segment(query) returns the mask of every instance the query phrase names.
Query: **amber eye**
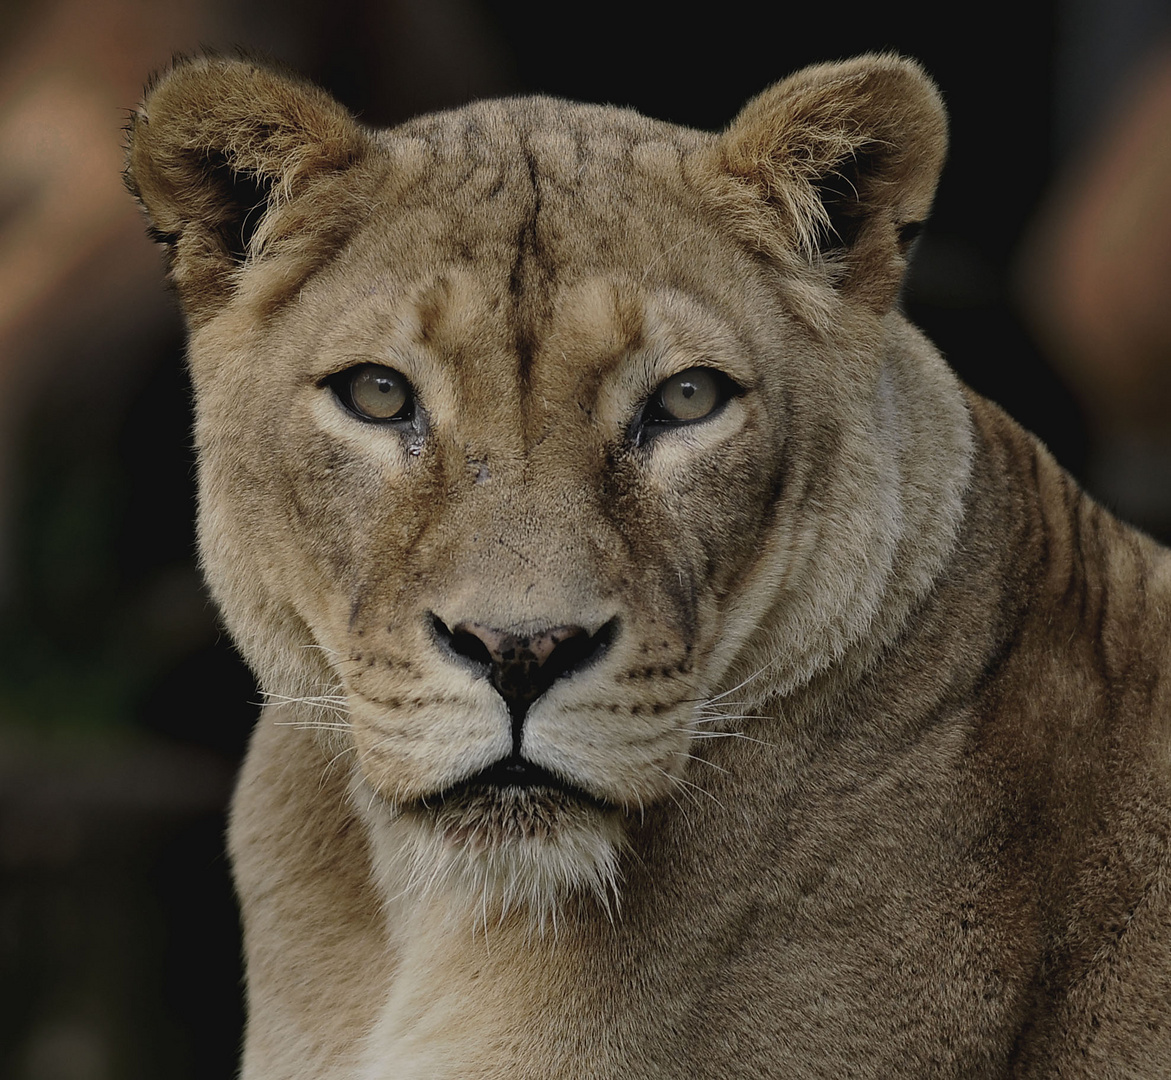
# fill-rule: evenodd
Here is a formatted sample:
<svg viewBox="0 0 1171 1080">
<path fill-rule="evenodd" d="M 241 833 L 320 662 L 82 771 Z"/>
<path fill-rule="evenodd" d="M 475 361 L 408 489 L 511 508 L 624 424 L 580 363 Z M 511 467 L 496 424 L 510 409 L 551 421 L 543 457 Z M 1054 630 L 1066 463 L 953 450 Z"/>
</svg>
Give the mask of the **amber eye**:
<svg viewBox="0 0 1171 1080">
<path fill-rule="evenodd" d="M 710 414 L 722 400 L 715 372 L 708 369 L 696 368 L 671 377 L 660 386 L 655 396 L 663 412 L 673 420 L 679 422 L 689 422 L 701 419 Z"/>
<path fill-rule="evenodd" d="M 411 420 L 414 414 L 414 393 L 409 381 L 399 372 L 386 366 L 374 364 L 362 364 L 342 371 L 326 380 L 335 395 L 344 406 L 361 418 L 372 421 Z"/>
<path fill-rule="evenodd" d="M 648 436 L 665 427 L 691 424 L 702 420 L 717 412 L 726 401 L 742 392 L 741 388 L 721 372 L 708 368 L 695 367 L 676 374 L 664 381 L 650 396 L 636 424 L 635 443 L 640 443 Z"/>
</svg>

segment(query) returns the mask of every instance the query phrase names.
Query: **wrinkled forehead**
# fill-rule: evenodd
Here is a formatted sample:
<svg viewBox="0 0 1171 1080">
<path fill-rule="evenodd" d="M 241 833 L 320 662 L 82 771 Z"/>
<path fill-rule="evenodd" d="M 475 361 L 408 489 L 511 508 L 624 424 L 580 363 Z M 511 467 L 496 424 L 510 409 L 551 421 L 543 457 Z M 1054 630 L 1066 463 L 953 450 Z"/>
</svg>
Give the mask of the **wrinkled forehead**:
<svg viewBox="0 0 1171 1080">
<path fill-rule="evenodd" d="M 669 182 L 682 176 L 687 158 L 714 141 L 711 135 L 647 118 L 631 111 L 535 97 L 480 102 L 456 111 L 425 116 L 381 134 L 380 143 L 391 153 L 414 153 L 421 156 L 430 184 L 445 182 L 474 196 L 493 198 L 535 194 L 538 199 L 551 199 L 553 211 L 581 197 L 593 202 L 628 194 L 649 183 Z M 594 208 L 620 211 L 620 204 Z"/>
<path fill-rule="evenodd" d="M 392 177 L 363 227 L 326 277 L 334 308 L 355 353 L 391 338 L 420 344 L 461 364 L 488 364 L 492 357 L 512 356 L 533 380 L 558 367 L 557 357 L 589 350 L 596 363 L 664 337 L 703 337 L 701 308 L 714 315 L 728 304 L 726 284 L 736 273 L 720 263 L 744 256 L 707 214 L 690 174 L 695 152 L 707 146 L 711 137 L 624 112 L 539 99 L 483 103 L 455 113 L 426 117 L 380 137 Z"/>
<path fill-rule="evenodd" d="M 541 99 L 484 102 L 457 112 L 426 117 L 380 137 L 389 161 L 389 182 L 348 254 L 385 279 L 407 285 L 444 268 L 473 270 L 504 299 L 521 300 L 538 315 L 556 286 L 571 277 L 618 265 L 642 272 L 695 232 L 702 216 L 700 194 L 691 179 L 696 151 L 707 145 L 711 137 L 648 120 L 632 113 Z"/>
</svg>

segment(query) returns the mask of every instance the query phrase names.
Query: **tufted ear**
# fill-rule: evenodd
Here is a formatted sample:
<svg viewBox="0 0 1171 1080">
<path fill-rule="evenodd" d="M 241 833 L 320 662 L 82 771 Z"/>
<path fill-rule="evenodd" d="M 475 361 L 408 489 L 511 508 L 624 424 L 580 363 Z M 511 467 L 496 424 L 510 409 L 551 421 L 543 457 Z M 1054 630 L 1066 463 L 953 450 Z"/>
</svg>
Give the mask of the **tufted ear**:
<svg viewBox="0 0 1171 1080">
<path fill-rule="evenodd" d="M 279 254 L 286 257 L 282 270 L 286 290 L 294 288 L 361 218 L 360 185 L 352 183 L 352 173 L 370 158 L 370 140 L 340 104 L 315 86 L 247 61 L 203 57 L 179 61 L 148 88 L 142 106 L 130 117 L 126 182 L 150 218 L 152 235 L 167 247 L 172 278 L 193 326 L 207 319 L 232 294 L 241 267 Z M 346 185 L 336 182 L 344 174 L 351 178 Z"/>
<path fill-rule="evenodd" d="M 882 313 L 894 303 L 903 276 L 910 243 L 929 210 L 947 149 L 946 115 L 938 90 L 917 63 L 891 55 L 866 55 L 854 60 L 806 68 L 765 91 L 744 108 L 718 143 L 721 168 L 740 182 L 756 206 L 741 207 L 740 217 L 755 218 L 752 228 L 761 235 L 760 211 L 768 215 L 764 227 L 784 249 L 826 269 L 833 286 Z"/>
</svg>

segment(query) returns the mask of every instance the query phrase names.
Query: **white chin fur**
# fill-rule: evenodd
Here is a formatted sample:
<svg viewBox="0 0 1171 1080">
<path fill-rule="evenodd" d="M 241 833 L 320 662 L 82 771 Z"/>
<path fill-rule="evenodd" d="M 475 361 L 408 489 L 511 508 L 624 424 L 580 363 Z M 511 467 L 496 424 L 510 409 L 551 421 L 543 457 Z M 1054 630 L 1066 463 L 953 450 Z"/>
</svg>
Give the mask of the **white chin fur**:
<svg viewBox="0 0 1171 1080">
<path fill-rule="evenodd" d="M 541 935 L 556 929 L 568 905 L 591 900 L 613 915 L 619 900 L 620 855 L 626 839 L 621 812 L 603 809 L 556 790 L 511 788 L 467 794 L 428 806 L 391 808 L 361 784 L 354 797 L 365 817 L 372 843 L 376 875 L 389 906 L 442 900 L 457 918 L 468 919 L 486 932 L 513 915 L 528 919 L 532 930 Z"/>
</svg>

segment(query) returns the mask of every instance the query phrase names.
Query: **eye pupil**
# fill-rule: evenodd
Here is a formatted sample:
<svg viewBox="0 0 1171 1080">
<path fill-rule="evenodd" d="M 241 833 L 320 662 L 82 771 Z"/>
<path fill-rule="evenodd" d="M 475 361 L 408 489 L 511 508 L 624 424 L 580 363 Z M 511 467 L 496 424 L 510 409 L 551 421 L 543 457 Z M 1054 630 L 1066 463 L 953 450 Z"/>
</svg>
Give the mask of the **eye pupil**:
<svg viewBox="0 0 1171 1080">
<path fill-rule="evenodd" d="M 383 365 L 363 364 L 346 369 L 326 381 L 342 405 L 362 419 L 374 421 L 410 420 L 414 413 L 414 394 L 409 382 L 401 373 Z"/>
<path fill-rule="evenodd" d="M 675 375 L 664 381 L 654 398 L 658 405 L 657 415 L 651 415 L 650 419 L 663 423 L 689 423 L 705 418 L 718 408 L 726 398 L 726 380 L 722 382 L 719 373 L 711 369 L 695 368 Z"/>
</svg>

